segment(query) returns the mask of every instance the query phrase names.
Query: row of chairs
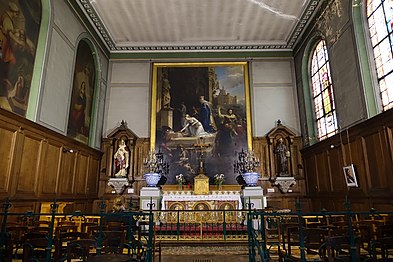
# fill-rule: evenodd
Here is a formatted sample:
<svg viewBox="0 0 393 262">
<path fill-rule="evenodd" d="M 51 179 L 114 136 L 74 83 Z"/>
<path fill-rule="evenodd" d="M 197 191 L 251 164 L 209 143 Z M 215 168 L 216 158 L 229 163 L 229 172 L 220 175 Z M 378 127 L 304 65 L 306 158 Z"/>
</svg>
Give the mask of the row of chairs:
<svg viewBox="0 0 393 262">
<path fill-rule="evenodd" d="M 5 260 L 9 260 L 22 257 L 23 261 L 33 261 L 34 258 L 40 259 L 46 257 L 50 251 L 50 256 L 56 261 L 63 261 L 71 259 L 75 256 L 82 256 L 86 257 L 98 253 L 113 253 L 120 254 L 124 252 L 137 261 L 142 261 L 145 254 L 145 248 L 138 232 L 141 230 L 136 226 L 132 226 L 132 232 L 129 227 L 120 222 L 108 222 L 101 226 L 96 223 L 87 223 L 78 226 L 72 223 L 59 225 L 52 229 L 54 237 L 50 238 L 50 229 L 49 224 L 45 226 L 41 221 L 32 227 L 20 226 L 9 226 L 7 229 Z M 52 239 L 52 245 L 48 242 Z"/>
<path fill-rule="evenodd" d="M 306 260 L 311 261 L 350 261 L 351 257 L 356 256 L 359 261 L 386 261 L 393 250 L 393 224 L 381 224 L 377 227 L 372 223 L 362 223 L 359 221 L 351 225 L 351 229 L 347 223 L 338 223 L 341 225 L 324 225 L 317 227 L 306 227 L 302 228 L 302 234 L 305 250 Z M 300 261 L 300 229 L 298 225 L 289 224 L 281 226 L 284 229 L 282 249 L 280 252 L 280 261 Z"/>
</svg>

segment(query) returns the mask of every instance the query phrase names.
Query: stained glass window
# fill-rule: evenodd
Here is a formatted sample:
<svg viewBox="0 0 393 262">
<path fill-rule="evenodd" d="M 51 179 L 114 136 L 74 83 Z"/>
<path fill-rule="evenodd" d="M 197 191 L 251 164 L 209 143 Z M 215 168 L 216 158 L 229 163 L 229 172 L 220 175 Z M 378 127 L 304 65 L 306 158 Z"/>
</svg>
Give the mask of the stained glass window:
<svg viewBox="0 0 393 262">
<path fill-rule="evenodd" d="M 367 0 L 367 16 L 371 40 L 377 73 L 377 77 L 379 84 L 381 98 L 384 111 L 393 107 L 393 61 L 392 57 L 393 37 L 392 31 L 393 25 L 393 0 Z"/>
<path fill-rule="evenodd" d="M 325 41 L 321 40 L 317 45 L 312 55 L 311 66 L 311 73 L 312 91 L 317 131 L 318 140 L 322 140 L 335 134 L 337 130 L 337 123 L 334 100 L 332 83 L 328 55 Z"/>
</svg>

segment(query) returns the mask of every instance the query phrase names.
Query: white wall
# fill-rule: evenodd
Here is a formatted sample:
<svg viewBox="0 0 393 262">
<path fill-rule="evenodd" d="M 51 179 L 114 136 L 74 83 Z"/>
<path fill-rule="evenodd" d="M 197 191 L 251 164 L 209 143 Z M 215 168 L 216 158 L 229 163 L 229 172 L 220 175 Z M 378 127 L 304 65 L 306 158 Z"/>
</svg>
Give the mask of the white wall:
<svg viewBox="0 0 393 262">
<path fill-rule="evenodd" d="M 285 125 L 300 135 L 300 128 L 296 93 L 292 61 L 291 59 L 262 59 L 251 63 L 251 77 L 250 82 L 253 131 L 253 137 L 265 136 L 267 132 L 274 128 L 278 119 Z M 151 67 L 149 62 L 137 62 L 121 60 L 111 61 L 109 91 L 107 98 L 106 119 L 104 127 L 104 135 L 105 137 L 114 129 L 119 126 L 122 120 L 126 121 L 130 129 L 139 137 L 150 137 L 150 108 L 151 104 L 150 91 L 151 86 L 150 82 L 151 72 Z"/>
<path fill-rule="evenodd" d="M 67 4 L 65 0 L 52 1 L 53 7 L 53 11 L 49 27 L 49 35 L 46 48 L 46 54 L 47 58 L 41 86 L 39 101 L 39 106 L 36 119 L 38 123 L 65 135 L 67 131 L 69 110 L 71 98 L 75 59 L 78 42 L 83 37 L 89 38 L 94 46 L 94 41 Z M 101 144 L 103 114 L 104 102 L 104 98 L 106 87 L 108 60 L 100 49 L 96 48 L 100 72 L 96 88 L 98 103 L 98 111 L 94 125 L 91 122 L 91 127 L 96 126 L 96 131 L 95 140 L 90 144 L 98 149 Z"/>
<path fill-rule="evenodd" d="M 123 120 L 127 122 L 129 128 L 139 137 L 149 137 L 150 115 L 150 106 L 151 102 L 150 93 L 150 62 L 131 62 L 115 61 L 117 60 L 111 62 L 109 76 L 110 74 L 110 81 L 106 104 L 106 120 L 104 126 L 104 138 L 114 129 L 120 126 L 121 121 Z"/>
<path fill-rule="evenodd" d="M 296 133 L 300 135 L 300 125 L 295 82 L 292 59 L 266 59 L 252 62 L 251 69 L 252 74 L 251 85 L 252 114 L 253 122 L 253 136 L 260 137 L 264 136 L 275 126 L 278 119 L 282 120 L 282 124 L 286 126 Z"/>
</svg>

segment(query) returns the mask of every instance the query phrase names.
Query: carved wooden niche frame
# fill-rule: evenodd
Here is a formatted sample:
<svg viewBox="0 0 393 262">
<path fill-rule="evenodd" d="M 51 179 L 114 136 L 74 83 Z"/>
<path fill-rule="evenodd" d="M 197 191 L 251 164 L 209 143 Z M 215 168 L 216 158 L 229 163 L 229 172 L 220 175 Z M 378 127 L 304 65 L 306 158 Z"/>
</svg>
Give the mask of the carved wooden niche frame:
<svg viewBox="0 0 393 262">
<path fill-rule="evenodd" d="M 268 142 L 269 152 L 270 166 L 271 170 L 269 179 L 272 181 L 275 181 L 277 177 L 293 177 L 295 173 L 296 175 L 295 168 L 297 168 L 296 160 L 293 156 L 295 155 L 293 149 L 294 138 L 296 137 L 296 134 L 291 130 L 282 124 L 278 119 L 276 127 L 269 131 L 266 137 Z M 279 160 L 277 149 L 281 140 L 286 150 L 285 154 L 287 158 L 287 175 L 280 174 L 281 170 Z"/>
<path fill-rule="evenodd" d="M 114 154 L 119 147 L 121 140 L 125 140 L 126 148 L 129 153 L 129 165 L 127 169 L 127 179 L 131 185 L 135 181 L 134 176 L 135 146 L 138 136 L 133 133 L 127 126 L 127 123 L 124 121 L 122 121 L 119 127 L 113 130 L 104 140 L 104 144 L 106 144 L 105 152 L 106 154 L 106 174 L 108 178 L 114 178 L 115 172 Z"/>
</svg>

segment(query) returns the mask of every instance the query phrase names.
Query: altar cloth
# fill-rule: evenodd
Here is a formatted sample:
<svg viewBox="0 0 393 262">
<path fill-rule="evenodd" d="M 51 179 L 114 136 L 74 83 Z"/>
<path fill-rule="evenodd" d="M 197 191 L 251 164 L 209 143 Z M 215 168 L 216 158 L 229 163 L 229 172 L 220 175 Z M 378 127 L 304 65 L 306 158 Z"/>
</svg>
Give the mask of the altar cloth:
<svg viewBox="0 0 393 262">
<path fill-rule="evenodd" d="M 229 209 L 242 209 L 243 207 L 241 200 L 241 192 L 236 190 L 224 190 L 210 191 L 209 194 L 203 195 L 197 195 L 192 192 L 194 191 L 172 190 L 170 191 L 164 191 L 162 196 L 161 209 L 164 210 L 172 210 L 178 208 L 185 210 L 208 209 L 208 210 Z"/>
</svg>

